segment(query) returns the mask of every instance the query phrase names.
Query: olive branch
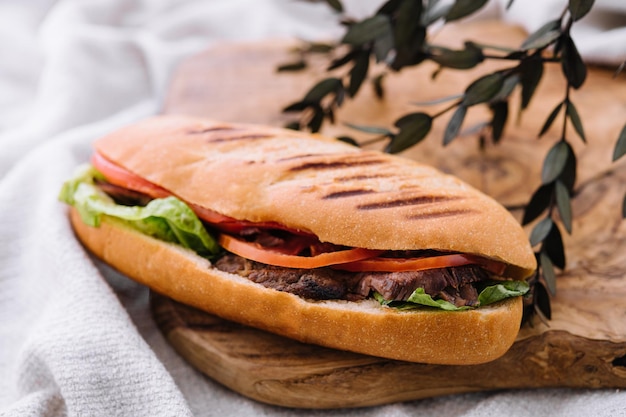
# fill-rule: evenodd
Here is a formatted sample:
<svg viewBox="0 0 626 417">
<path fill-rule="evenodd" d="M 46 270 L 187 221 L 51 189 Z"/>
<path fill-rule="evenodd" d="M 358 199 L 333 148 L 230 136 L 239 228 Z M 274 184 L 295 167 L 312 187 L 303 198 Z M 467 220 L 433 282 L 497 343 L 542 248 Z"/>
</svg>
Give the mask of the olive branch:
<svg viewBox="0 0 626 417">
<path fill-rule="evenodd" d="M 562 113 L 561 136 L 549 150 L 542 164 L 541 183 L 524 208 L 523 225 L 536 221 L 530 235 L 530 243 L 534 247 L 538 265 L 537 272 L 528 280 L 532 290 L 524 312 L 527 319 L 537 314 L 544 320 L 551 318 L 550 297 L 556 294 L 556 269 L 565 270 L 566 260 L 561 228 L 572 234 L 572 217 L 571 200 L 575 190 L 577 163 L 576 155 L 567 134 L 567 126 L 571 125 L 581 141 L 587 142 L 582 120 L 569 93 L 582 87 L 587 77 L 587 68 L 571 36 L 571 28 L 593 8 L 594 0 L 570 0 L 560 16 L 548 22 L 527 37 L 517 49 L 466 41 L 462 49 L 453 49 L 431 43 L 428 28 L 439 22 L 448 23 L 469 16 L 485 6 L 488 0 L 458 0 L 444 6 L 437 0 L 388 0 L 373 15 L 357 22 L 344 16 L 341 0 L 323 0 L 341 16 L 347 31 L 337 45 L 313 44 L 301 52 L 297 61 L 279 66 L 279 71 L 292 71 L 307 68 L 306 53 L 344 51 L 331 61 L 327 70 L 347 69 L 342 77 L 328 77 L 316 83 L 300 100 L 285 107 L 283 112 L 299 112 L 300 120 L 290 123 L 287 127 L 318 132 L 326 121 L 334 124 L 336 110 L 348 99 L 355 96 L 368 78 L 372 60 L 384 66 L 387 70 L 370 78 L 377 98 L 384 97 L 384 80 L 390 73 L 429 61 L 439 64 L 434 76 L 444 68 L 463 70 L 474 68 L 487 60 L 510 62 L 509 66 L 481 76 L 469 84 L 462 93 L 417 105 L 449 104 L 437 113 L 413 112 L 396 119 L 393 128 L 348 124 L 351 129 L 377 135 L 374 139 L 359 143 L 350 137 L 339 138 L 357 146 L 383 141 L 385 153 L 399 153 L 420 143 L 430 132 L 434 120 L 448 113 L 452 113 L 443 134 L 443 146 L 449 145 L 458 136 L 469 107 L 481 105 L 488 107 L 492 118 L 482 126 L 481 142 L 488 134 L 495 145 L 501 141 L 508 118 L 510 97 L 516 88 L 520 89 L 520 113 L 528 107 L 542 78 L 545 65 L 559 64 L 566 82 L 564 97 L 547 117 L 538 135 L 542 138 Z M 626 154 L 626 124 L 615 145 L 613 162 Z M 626 218 L 626 195 L 622 209 L 622 217 Z M 616 76 L 625 68 L 623 63 L 616 71 Z"/>
</svg>

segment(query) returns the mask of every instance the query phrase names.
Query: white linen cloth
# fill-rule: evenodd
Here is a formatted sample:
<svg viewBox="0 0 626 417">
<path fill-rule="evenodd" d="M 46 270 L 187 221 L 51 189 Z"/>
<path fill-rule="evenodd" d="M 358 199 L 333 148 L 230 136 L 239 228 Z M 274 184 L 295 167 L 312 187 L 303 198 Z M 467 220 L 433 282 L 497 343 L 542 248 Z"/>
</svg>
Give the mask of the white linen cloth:
<svg viewBox="0 0 626 417">
<path fill-rule="evenodd" d="M 90 258 L 73 236 L 65 216 L 65 207 L 56 200 L 61 183 L 71 174 L 75 166 L 87 160 L 92 140 L 122 125 L 158 112 L 176 62 L 222 39 L 254 40 L 266 37 L 289 36 L 310 39 L 341 34 L 326 6 L 288 0 L 159 0 L 5 0 L 0 2 L 0 231 L 0 416 L 214 416 L 245 415 L 481 416 L 613 416 L 626 415 L 626 393 L 616 390 L 579 390 L 551 389 L 458 395 L 356 410 L 312 411 L 287 409 L 260 404 L 233 393 L 195 371 L 172 350 L 153 323 L 147 307 L 147 290 Z M 626 56 L 626 6 L 622 1 L 598 1 L 592 15 L 578 26 L 577 38 L 582 54 L 591 61 L 617 66 Z M 564 0 L 536 2 L 516 1 L 510 11 L 503 13 L 504 1 L 493 3 L 485 13 L 523 24 L 531 30 L 562 11 Z M 345 1 L 353 15 L 363 16 L 380 1 Z"/>
</svg>

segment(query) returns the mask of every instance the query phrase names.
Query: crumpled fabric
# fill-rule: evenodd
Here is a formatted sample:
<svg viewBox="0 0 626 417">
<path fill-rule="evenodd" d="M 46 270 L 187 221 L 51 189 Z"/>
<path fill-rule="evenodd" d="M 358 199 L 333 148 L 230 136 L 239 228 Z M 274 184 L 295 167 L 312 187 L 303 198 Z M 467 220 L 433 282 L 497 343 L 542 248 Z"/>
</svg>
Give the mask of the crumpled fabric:
<svg viewBox="0 0 626 417">
<path fill-rule="evenodd" d="M 225 416 L 229 415 L 444 416 L 498 416 L 506 413 L 517 416 L 625 416 L 626 394 L 618 390 L 583 390 L 549 389 L 463 394 L 363 409 L 322 411 L 294 410 L 260 404 L 236 394 L 200 374 L 172 350 L 155 325 L 148 309 L 148 291 L 92 258 L 76 240 L 67 221 L 66 208 L 56 200 L 62 182 L 71 175 L 75 167 L 88 159 L 93 140 L 119 127 L 159 112 L 173 72 L 180 61 L 222 40 L 248 41 L 280 37 L 324 40 L 342 33 L 326 5 L 286 0 L 158 0 L 31 0 L 0 2 L 0 170 L 0 393 L 0 416 Z M 581 52 L 590 61 L 616 66 L 623 60 L 626 48 L 625 7 L 620 1 L 598 1 L 587 26 L 576 33 Z M 532 28 L 563 8 L 564 1 L 533 2 L 531 11 L 519 0 L 506 12 L 503 1 L 493 2 L 484 13 Z M 376 7 L 380 1 L 345 1 L 353 15 L 361 17 Z"/>
</svg>

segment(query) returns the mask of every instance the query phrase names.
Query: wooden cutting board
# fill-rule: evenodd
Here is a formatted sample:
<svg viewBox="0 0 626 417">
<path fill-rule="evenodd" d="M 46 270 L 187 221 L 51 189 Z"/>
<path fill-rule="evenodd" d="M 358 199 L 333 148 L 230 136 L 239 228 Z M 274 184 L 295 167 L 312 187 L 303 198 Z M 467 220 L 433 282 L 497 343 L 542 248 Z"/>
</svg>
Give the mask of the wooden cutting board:
<svg viewBox="0 0 626 417">
<path fill-rule="evenodd" d="M 558 292 L 552 303 L 553 318 L 548 324 L 538 321 L 522 328 L 516 343 L 505 356 L 489 364 L 470 366 L 439 366 L 399 362 L 307 345 L 216 318 L 153 293 L 153 315 L 168 340 L 183 357 L 208 376 L 243 395 L 260 401 L 289 407 L 328 408 L 366 406 L 469 391 L 542 387 L 626 388 L 626 222 L 621 220 L 621 202 L 626 189 L 626 163 L 611 164 L 612 149 L 626 118 L 626 77 L 613 78 L 613 69 L 592 68 L 584 87 L 571 96 L 584 122 L 589 144 L 585 145 L 569 132 L 579 159 L 578 192 L 572 205 L 575 217 L 572 236 L 564 235 L 568 267 L 558 278 Z M 314 59 L 310 68 L 304 72 L 276 74 L 276 66 L 295 60 L 290 50 L 297 43 L 286 41 L 220 44 L 183 62 L 175 73 L 163 112 L 204 116 L 227 121 L 255 122 L 282 126 L 290 119 L 280 111 L 284 106 L 301 98 L 308 88 L 325 76 L 323 58 Z M 539 184 L 543 156 L 560 136 L 557 127 L 540 140 L 536 137 L 548 114 L 563 98 L 565 87 L 558 67 L 548 68 L 535 99 L 517 123 L 509 123 L 503 143 L 479 151 L 475 135 L 460 138 L 444 149 L 440 141 L 447 120 L 437 121 L 428 139 L 404 156 L 428 163 L 459 176 L 511 208 L 521 218 L 521 207 Z M 436 67 L 425 65 L 386 77 L 386 100 L 376 101 L 368 87 L 339 111 L 337 124 L 324 128 L 328 135 L 347 134 L 365 139 L 364 135 L 349 129 L 343 123 L 389 126 L 402 114 L 420 109 L 412 103 L 460 93 L 477 75 L 504 63 L 489 63 L 475 71 L 444 71 L 433 81 L 430 76 Z M 437 35 L 440 44 L 456 46 L 465 39 L 516 46 L 525 36 L 518 28 L 482 22 L 449 27 Z M 484 120 L 486 112 L 471 108 L 465 127 Z M 432 114 L 437 108 L 424 109 Z"/>
</svg>

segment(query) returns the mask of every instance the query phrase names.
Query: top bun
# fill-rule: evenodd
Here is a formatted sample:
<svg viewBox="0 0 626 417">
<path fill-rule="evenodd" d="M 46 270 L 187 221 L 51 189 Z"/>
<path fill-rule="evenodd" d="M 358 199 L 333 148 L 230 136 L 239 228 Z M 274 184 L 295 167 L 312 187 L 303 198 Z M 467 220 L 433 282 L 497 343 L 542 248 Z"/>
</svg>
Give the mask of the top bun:
<svg viewBox="0 0 626 417">
<path fill-rule="evenodd" d="M 122 129 L 97 141 L 95 145 L 98 152 L 110 160 L 145 179 L 170 191 L 182 199 L 236 219 L 257 222 L 276 222 L 292 228 L 314 233 L 322 241 L 348 246 L 374 249 L 405 250 L 429 249 L 475 254 L 510 264 L 504 275 L 519 279 L 529 275 L 536 269 L 536 261 L 525 232 L 509 212 L 497 202 L 453 176 L 446 175 L 433 168 L 402 157 L 360 149 L 331 138 L 284 129 L 252 125 L 226 123 L 181 116 L 156 116 Z"/>
</svg>

